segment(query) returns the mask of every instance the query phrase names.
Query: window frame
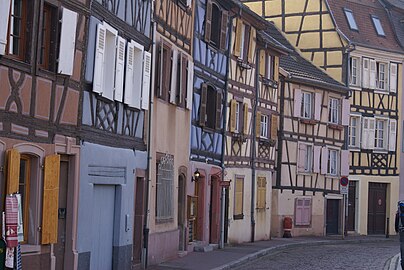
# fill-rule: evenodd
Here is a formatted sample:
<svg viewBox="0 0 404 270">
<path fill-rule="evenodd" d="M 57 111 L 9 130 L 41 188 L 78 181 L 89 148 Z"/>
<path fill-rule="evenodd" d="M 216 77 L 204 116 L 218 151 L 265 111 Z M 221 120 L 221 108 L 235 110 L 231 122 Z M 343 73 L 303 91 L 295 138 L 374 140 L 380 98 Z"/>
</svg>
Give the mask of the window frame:
<svg viewBox="0 0 404 270">
<path fill-rule="evenodd" d="M 267 52 L 266 51 L 265 58 L 265 69 L 266 67 L 265 73 L 265 77 L 270 80 L 274 80 L 274 57 L 276 57 L 272 55 Z"/>
<path fill-rule="evenodd" d="M 301 103 L 301 109 L 300 114 L 301 118 L 306 119 L 313 119 L 314 117 L 314 103 L 314 93 L 306 91 L 301 91 L 302 98 Z M 310 115 L 311 116 L 305 116 L 306 106 L 309 106 L 308 110 Z M 306 97 L 310 97 L 306 99 Z M 307 102 L 307 100 L 309 101 L 311 102 Z"/>
<path fill-rule="evenodd" d="M 387 150 L 388 144 L 388 119 L 375 117 L 375 121 L 374 140 L 373 145 L 374 143 L 374 149 L 377 150 Z M 379 127 L 378 123 L 380 123 L 381 121 L 383 125 L 383 129 L 380 130 Z M 383 132 L 382 133 L 382 138 L 379 137 L 379 131 Z M 379 142 L 383 143 L 382 144 L 382 146 L 380 146 Z"/>
<path fill-rule="evenodd" d="M 244 218 L 243 207 L 244 209 L 244 187 L 245 177 L 241 175 L 235 175 L 234 190 L 234 202 L 233 219 L 235 220 L 239 220 Z M 237 210 L 237 193 L 241 193 L 241 206 L 240 213 L 236 212 Z M 238 191 L 237 186 L 237 182 L 240 181 L 242 182 L 242 187 L 241 191 Z"/>
<path fill-rule="evenodd" d="M 24 241 L 21 242 L 21 244 L 27 244 L 28 242 L 28 231 L 30 227 L 29 216 L 30 195 L 31 175 L 31 160 L 30 156 L 23 154 L 22 154 L 20 158 L 20 169 L 19 190 L 21 194 L 21 186 L 24 186 L 24 191 L 22 195 L 21 196 L 21 201 L 23 213 L 23 231 Z M 21 176 L 21 165 L 22 161 L 26 161 L 25 174 L 24 180 L 25 180 L 23 184 L 21 184 L 22 177 Z"/>
<path fill-rule="evenodd" d="M 388 91 L 389 81 L 388 82 L 389 74 L 389 64 L 385 62 L 376 62 L 377 74 L 377 84 L 376 86 L 377 90 L 386 91 Z M 383 89 L 380 85 L 382 81 L 383 85 Z M 383 80 L 381 80 L 381 76 L 383 73 Z M 383 71 L 382 73 L 382 68 L 380 67 L 383 67 Z"/>
<path fill-rule="evenodd" d="M 299 198 L 295 198 L 294 211 L 294 220 L 295 226 L 302 227 L 308 227 L 311 225 L 312 217 L 312 201 L 313 201 L 311 197 L 297 197 Z M 303 212 L 300 213 L 302 220 L 300 220 L 296 217 L 298 217 L 298 211 L 304 211 L 305 206 L 308 210 L 308 220 L 305 222 L 303 219 Z M 299 210 L 298 206 L 298 202 L 301 201 L 302 201 L 302 206 Z M 309 201 L 309 205 L 307 207 L 305 204 L 306 201 Z"/>
<path fill-rule="evenodd" d="M 27 52 L 26 48 L 27 46 L 28 36 L 26 35 L 26 31 L 28 23 L 28 14 L 27 10 L 28 2 L 27 0 L 12 0 L 10 4 L 9 22 L 8 26 L 7 37 L 6 52 L 5 54 L 14 59 L 22 61 L 27 61 Z M 19 40 L 18 54 L 14 52 L 14 39 L 12 38 L 14 35 L 14 31 L 10 31 L 13 27 L 14 23 L 13 17 L 20 21 L 21 25 L 20 30 L 21 31 L 20 35 L 15 37 Z M 21 1 L 21 15 L 17 16 L 13 14 L 14 6 L 15 1 Z"/>
<path fill-rule="evenodd" d="M 360 133 L 362 124 L 361 123 L 361 116 L 359 115 L 350 115 L 349 125 L 348 132 L 348 142 L 350 147 L 358 148 L 360 147 L 361 135 Z M 355 144 L 352 144 L 352 133 L 353 127 L 355 130 Z M 354 128 L 352 125 L 352 119 L 356 119 L 356 125 Z"/>
<path fill-rule="evenodd" d="M 41 39 L 38 39 L 38 66 L 43 69 L 51 71 L 55 71 L 56 67 L 54 63 L 56 62 L 56 51 L 58 42 L 57 38 L 59 34 L 60 25 L 59 21 L 58 8 L 44 1 L 43 10 L 41 16 L 41 21 L 39 25 L 40 26 L 39 30 Z"/>
<path fill-rule="evenodd" d="M 371 14 L 371 19 L 376 32 L 378 36 L 382 37 L 386 37 L 386 35 L 381 22 L 380 18 L 378 16 Z"/>
<path fill-rule="evenodd" d="M 327 174 L 330 176 L 338 176 L 339 174 L 339 168 L 340 160 L 339 156 L 340 152 L 339 149 L 332 148 L 328 148 L 328 155 L 327 170 Z M 335 161 L 333 162 L 331 161 L 332 155 L 332 153 L 335 153 Z M 335 164 L 335 172 L 334 174 L 331 170 L 332 168 L 332 164 Z"/>
<path fill-rule="evenodd" d="M 211 30 L 210 39 L 210 44 L 217 48 L 220 48 L 220 41 L 221 37 L 220 36 L 221 22 L 222 14 L 222 10 L 218 3 L 217 3 L 213 1 L 211 2 L 212 6 L 211 23 L 212 27 L 213 26 Z M 214 14 L 215 15 L 213 11 L 214 9 L 214 7 L 216 7 L 218 12 L 217 16 L 218 18 L 215 17 Z M 213 34 L 216 33 L 216 36 Z M 217 40 L 214 39 L 217 38 Z"/>
<path fill-rule="evenodd" d="M 236 100 L 235 107 L 236 105 L 235 114 L 235 133 L 240 133 L 241 129 L 240 117 L 241 111 L 241 102 L 240 102 Z"/>
<path fill-rule="evenodd" d="M 269 138 L 268 134 L 269 128 L 269 116 L 266 114 L 261 114 L 260 125 L 260 138 L 264 139 L 268 139 Z"/>
<path fill-rule="evenodd" d="M 157 153 L 156 168 L 156 189 L 155 193 L 156 197 L 155 200 L 156 204 L 155 209 L 155 218 L 157 223 L 163 223 L 172 222 L 174 219 L 174 198 L 173 194 L 174 190 L 174 156 L 169 154 Z M 162 162 L 167 162 L 167 164 L 171 170 L 168 181 L 166 176 L 164 182 L 159 181 L 159 173 L 161 176 L 160 169 L 164 169 L 159 167 L 162 167 Z M 160 192 L 163 194 L 172 196 L 168 198 L 162 198 L 162 194 L 159 194 L 159 185 L 165 185 L 161 188 L 167 187 L 170 188 L 168 192 Z M 159 207 L 161 207 L 159 204 L 160 201 L 162 206 L 171 203 L 167 209 L 167 213 L 163 213 L 164 209 L 159 212 Z M 163 214 L 167 214 L 164 217 Z"/>
<path fill-rule="evenodd" d="M 359 31 L 358 25 L 357 24 L 352 10 L 347 8 L 344 8 L 344 14 L 347 20 L 349 28 L 354 31 Z"/>
<path fill-rule="evenodd" d="M 355 86 L 360 86 L 360 59 L 361 58 L 352 56 L 350 59 L 350 85 Z M 353 60 L 355 60 L 356 64 L 354 67 L 353 63 Z M 355 83 L 353 82 L 353 78 L 355 78 Z M 353 69 L 354 71 L 355 69 L 355 77 L 354 74 Z"/>
<path fill-rule="evenodd" d="M 328 106 L 328 122 L 332 124 L 339 124 L 340 122 L 340 110 L 341 106 L 340 103 L 341 103 L 340 99 L 334 97 L 330 97 L 329 99 Z"/>
</svg>

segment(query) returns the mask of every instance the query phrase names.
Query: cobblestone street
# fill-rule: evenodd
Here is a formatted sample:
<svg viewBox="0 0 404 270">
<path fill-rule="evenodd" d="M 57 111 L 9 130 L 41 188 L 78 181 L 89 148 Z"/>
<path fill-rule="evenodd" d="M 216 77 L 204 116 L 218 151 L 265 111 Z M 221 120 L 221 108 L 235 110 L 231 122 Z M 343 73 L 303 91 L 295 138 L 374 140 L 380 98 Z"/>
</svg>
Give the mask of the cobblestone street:
<svg viewBox="0 0 404 270">
<path fill-rule="evenodd" d="M 290 270 L 297 269 L 301 270 L 330 269 L 375 269 L 379 270 L 384 269 L 388 261 L 399 252 L 399 245 L 398 241 L 388 241 L 376 243 L 362 243 L 331 245 L 329 244 L 325 245 L 305 247 L 301 246 L 275 252 L 240 266 L 234 269 L 286 269 Z"/>
</svg>

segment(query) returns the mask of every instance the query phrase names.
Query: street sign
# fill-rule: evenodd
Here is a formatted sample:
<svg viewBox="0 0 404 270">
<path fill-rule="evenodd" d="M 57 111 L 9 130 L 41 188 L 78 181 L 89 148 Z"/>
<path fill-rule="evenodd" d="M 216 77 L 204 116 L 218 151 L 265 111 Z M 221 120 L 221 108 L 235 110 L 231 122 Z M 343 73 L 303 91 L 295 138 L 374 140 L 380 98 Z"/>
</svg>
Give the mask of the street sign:
<svg viewBox="0 0 404 270">
<path fill-rule="evenodd" d="M 340 183 L 340 194 L 347 195 L 348 195 L 349 180 L 348 177 L 343 176 L 342 178 L 341 176 Z"/>
</svg>

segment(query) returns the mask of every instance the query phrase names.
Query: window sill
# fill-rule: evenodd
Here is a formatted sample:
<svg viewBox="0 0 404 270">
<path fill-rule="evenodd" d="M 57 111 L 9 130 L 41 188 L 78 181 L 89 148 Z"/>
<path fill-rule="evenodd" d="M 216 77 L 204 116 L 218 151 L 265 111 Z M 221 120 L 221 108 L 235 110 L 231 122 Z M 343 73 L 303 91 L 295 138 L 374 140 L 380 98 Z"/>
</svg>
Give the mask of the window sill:
<svg viewBox="0 0 404 270">
<path fill-rule="evenodd" d="M 262 81 L 265 86 L 268 86 L 272 88 L 277 89 L 278 87 L 278 82 L 277 82 L 273 80 L 268 78 L 262 77 Z"/>
<path fill-rule="evenodd" d="M 238 66 L 242 68 L 242 69 L 249 70 L 252 68 L 250 64 L 246 61 L 240 58 L 238 58 L 237 61 Z"/>
<path fill-rule="evenodd" d="M 388 90 L 380 89 L 374 89 L 374 93 L 385 94 L 389 94 L 389 91 Z"/>
<path fill-rule="evenodd" d="M 233 215 L 233 219 L 236 220 L 242 220 L 244 218 L 244 214 L 240 214 L 238 215 Z"/>
<path fill-rule="evenodd" d="M 300 118 L 299 122 L 300 120 L 300 124 L 301 123 L 309 125 L 314 125 L 320 122 L 318 120 L 310 119 Z"/>
<path fill-rule="evenodd" d="M 339 178 L 339 175 L 332 175 L 328 173 L 325 175 L 330 178 Z"/>
<path fill-rule="evenodd" d="M 339 124 L 332 123 L 328 123 L 328 127 L 331 129 L 342 131 L 344 128 L 345 127 Z"/>
<path fill-rule="evenodd" d="M 374 148 L 373 153 L 379 153 L 386 154 L 390 151 L 386 149 L 382 149 L 378 148 L 380 149 L 375 149 Z"/>
<path fill-rule="evenodd" d="M 361 152 L 361 151 L 360 147 L 356 146 L 349 146 L 349 150 L 352 151 L 357 152 Z"/>
<path fill-rule="evenodd" d="M 174 218 L 172 218 L 160 219 L 156 218 L 156 224 L 163 224 L 170 223 L 174 222 Z"/>
<path fill-rule="evenodd" d="M 314 172 L 310 171 L 298 171 L 297 174 L 300 175 L 305 175 L 310 176 L 314 174 Z"/>
<path fill-rule="evenodd" d="M 21 244 L 21 252 L 22 254 L 33 253 L 39 253 L 41 250 L 41 245 L 27 244 Z"/>
</svg>

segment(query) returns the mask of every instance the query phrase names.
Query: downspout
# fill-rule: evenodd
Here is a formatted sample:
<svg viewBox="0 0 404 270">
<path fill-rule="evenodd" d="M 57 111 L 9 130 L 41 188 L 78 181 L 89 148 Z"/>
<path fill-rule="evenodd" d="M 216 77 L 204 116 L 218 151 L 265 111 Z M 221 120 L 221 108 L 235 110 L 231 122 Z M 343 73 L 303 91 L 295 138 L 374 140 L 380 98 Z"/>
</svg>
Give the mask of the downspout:
<svg viewBox="0 0 404 270">
<path fill-rule="evenodd" d="M 222 122 L 223 128 L 222 137 L 223 135 L 222 144 L 221 165 L 222 169 L 221 180 L 224 181 L 225 173 L 225 167 L 224 163 L 226 134 L 227 103 L 228 91 L 228 78 L 230 62 L 231 61 L 230 56 L 231 49 L 230 47 L 232 36 L 233 19 L 237 16 L 235 15 L 230 16 L 229 47 L 227 51 L 226 56 L 228 60 L 226 68 L 226 76 L 224 96 L 224 104 Z M 221 196 L 221 200 L 220 198 L 221 203 L 220 228 L 220 235 L 219 248 L 222 249 L 224 248 L 224 242 L 225 208 L 225 191 L 226 193 L 225 187 L 222 187 Z"/>
<path fill-rule="evenodd" d="M 278 150 L 277 161 L 277 165 L 276 172 L 277 170 L 276 179 L 276 187 L 279 188 L 281 187 L 281 168 L 282 164 L 283 146 L 282 148 L 283 140 L 284 118 L 284 108 L 283 103 L 284 105 L 285 91 L 285 80 L 283 75 L 280 75 L 280 101 L 278 105 L 279 109 L 279 124 L 278 137 L 277 135 L 278 141 Z"/>
<path fill-rule="evenodd" d="M 256 58 L 256 65 L 255 88 L 256 93 L 255 98 L 255 105 L 253 114 L 252 141 L 251 148 L 252 146 L 251 157 L 252 178 L 251 183 L 251 242 L 255 242 L 255 186 L 256 170 L 255 165 L 256 145 L 256 120 L 258 107 L 259 93 L 259 75 L 260 73 L 259 56 L 261 49 L 257 49 Z"/>
<path fill-rule="evenodd" d="M 152 127 L 153 105 L 153 101 L 154 97 L 153 93 L 154 85 L 154 80 L 153 80 L 155 73 L 155 65 L 152 65 L 152 69 L 151 82 L 149 92 L 149 99 L 148 126 L 147 149 L 147 161 L 146 172 L 147 178 L 145 196 L 144 222 L 143 231 L 143 246 L 141 256 L 141 260 L 142 268 L 146 269 L 148 265 L 148 254 L 149 232 L 150 212 L 149 205 L 151 176 L 150 169 L 150 164 L 152 159 L 151 150 Z M 154 0 L 151 3 L 151 16 L 150 20 L 151 24 L 152 46 L 152 51 L 151 62 L 153 63 L 156 50 L 156 43 L 155 36 L 154 32 L 156 28 L 156 24 L 153 19 L 154 17 Z"/>
</svg>

